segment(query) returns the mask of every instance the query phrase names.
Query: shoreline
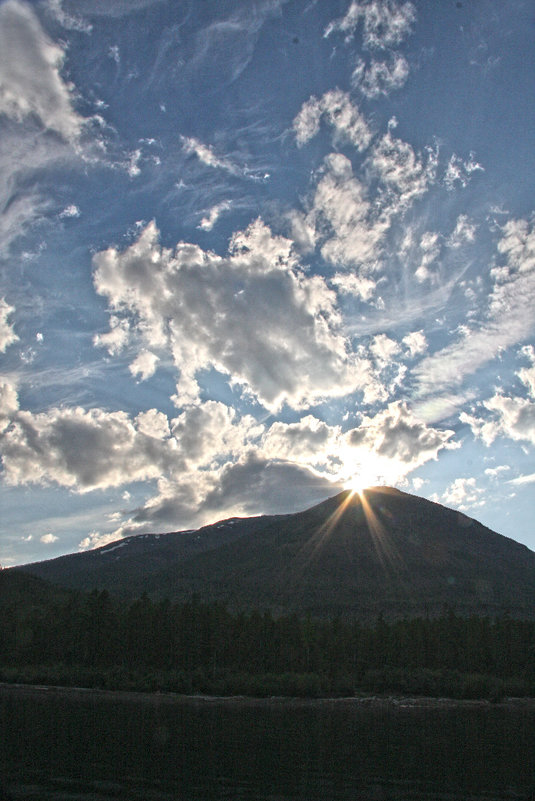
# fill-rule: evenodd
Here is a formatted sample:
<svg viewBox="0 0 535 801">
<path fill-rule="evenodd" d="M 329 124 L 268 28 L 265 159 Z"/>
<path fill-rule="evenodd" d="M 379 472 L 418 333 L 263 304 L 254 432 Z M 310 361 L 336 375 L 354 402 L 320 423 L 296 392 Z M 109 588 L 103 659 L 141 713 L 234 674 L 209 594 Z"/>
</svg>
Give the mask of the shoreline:
<svg viewBox="0 0 535 801">
<path fill-rule="evenodd" d="M 535 697 L 507 697 L 495 702 L 485 699 L 459 699 L 444 697 L 420 696 L 405 696 L 393 694 L 381 695 L 307 698 L 288 696 L 255 697 L 242 695 L 222 696 L 199 694 L 183 694 L 168 692 L 139 692 L 135 691 L 49 685 L 38 685 L 0 682 L 0 695 L 16 694 L 26 698 L 45 697 L 81 698 L 133 702 L 148 704 L 229 705 L 247 707 L 261 706 L 312 707 L 376 708 L 409 709 L 500 708 L 520 708 L 535 709 Z"/>
</svg>

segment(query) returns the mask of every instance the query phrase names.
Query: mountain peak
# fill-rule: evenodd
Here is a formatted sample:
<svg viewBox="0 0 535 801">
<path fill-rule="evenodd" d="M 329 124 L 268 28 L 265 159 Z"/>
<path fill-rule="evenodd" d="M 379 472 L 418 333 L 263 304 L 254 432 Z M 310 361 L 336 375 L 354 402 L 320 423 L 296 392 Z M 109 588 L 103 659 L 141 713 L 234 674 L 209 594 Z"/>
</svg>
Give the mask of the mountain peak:
<svg viewBox="0 0 535 801">
<path fill-rule="evenodd" d="M 24 567 L 29 572 L 63 585 L 85 589 L 101 588 L 133 598 L 147 592 L 153 597 L 188 600 L 194 592 L 207 601 L 218 600 L 236 609 L 269 608 L 274 612 L 371 619 L 380 612 L 391 617 L 441 614 L 447 606 L 462 614 L 500 615 L 506 612 L 518 617 L 535 617 L 535 553 L 456 511 L 394 488 L 381 486 L 368 488 L 359 493 L 346 490 L 300 513 L 246 518 L 235 518 L 193 531 L 129 538 L 127 546 L 111 545 L 99 552 L 77 554 Z"/>
</svg>

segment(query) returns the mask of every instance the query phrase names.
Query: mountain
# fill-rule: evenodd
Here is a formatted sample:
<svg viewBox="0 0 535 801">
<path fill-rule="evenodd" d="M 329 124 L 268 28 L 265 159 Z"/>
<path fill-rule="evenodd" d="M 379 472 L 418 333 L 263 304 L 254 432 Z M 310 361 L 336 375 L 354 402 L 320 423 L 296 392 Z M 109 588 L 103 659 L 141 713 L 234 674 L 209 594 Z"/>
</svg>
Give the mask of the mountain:
<svg viewBox="0 0 535 801">
<path fill-rule="evenodd" d="M 391 488 L 377 487 L 356 495 L 346 491 L 301 513 L 228 520 L 193 531 L 130 537 L 95 550 L 24 566 L 24 571 L 66 587 L 108 589 L 111 593 L 132 598 L 146 592 L 152 597 L 187 601 L 194 592 L 207 601 L 220 600 L 234 609 L 271 609 L 273 613 L 291 613 L 373 619 L 380 613 L 389 618 L 442 613 L 447 606 L 461 614 L 498 615 L 507 613 L 514 617 L 535 618 L 535 554 L 526 547 L 487 528 L 471 518 L 433 502 Z"/>
</svg>

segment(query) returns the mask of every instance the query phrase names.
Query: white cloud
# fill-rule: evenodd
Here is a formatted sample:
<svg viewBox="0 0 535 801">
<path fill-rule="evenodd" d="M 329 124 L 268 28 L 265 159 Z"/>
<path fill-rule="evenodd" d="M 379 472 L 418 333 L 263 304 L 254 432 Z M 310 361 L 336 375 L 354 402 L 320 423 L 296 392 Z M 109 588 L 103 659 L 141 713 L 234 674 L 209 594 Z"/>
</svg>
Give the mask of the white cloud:
<svg viewBox="0 0 535 801">
<path fill-rule="evenodd" d="M 233 162 L 226 158 L 217 156 L 214 151 L 213 147 L 204 144 L 198 140 L 192 137 L 183 137 L 181 139 L 184 151 L 189 154 L 195 155 L 205 166 L 218 169 L 222 169 L 234 175 L 239 175 L 242 171 Z"/>
<path fill-rule="evenodd" d="M 467 243 L 472 243 L 475 238 L 476 226 L 472 223 L 471 223 L 466 215 L 460 214 L 457 220 L 455 228 L 447 242 L 448 246 L 454 249 L 456 249 Z"/>
<path fill-rule="evenodd" d="M 325 37 L 338 32 L 346 34 L 346 38 L 351 38 L 362 20 L 363 28 L 363 42 L 366 47 L 374 49 L 385 49 L 399 44 L 411 31 L 412 25 L 416 18 L 416 9 L 412 2 L 398 3 L 393 0 L 353 0 L 345 16 L 330 23 L 325 32 Z"/>
<path fill-rule="evenodd" d="M 346 432 L 309 414 L 294 424 L 277 421 L 267 428 L 249 416 L 239 417 L 235 410 L 215 400 L 189 407 L 171 421 L 155 408 L 131 418 L 123 412 L 54 408 L 39 414 L 17 410 L 16 395 L 5 393 L 5 414 L 12 421 L 1 440 L 6 483 L 14 485 L 56 483 L 80 493 L 123 485 L 133 481 L 157 479 L 157 493 L 111 534 L 92 533 L 80 543 L 81 549 L 95 547 L 129 533 L 188 525 L 200 525 L 218 516 L 300 509 L 341 489 L 345 480 L 357 471 L 366 476 L 367 482 L 395 481 L 438 454 L 441 449 L 451 447 L 451 431 L 438 431 L 417 420 L 404 404 L 394 403 L 374 417 L 364 417 L 358 427 Z"/>
<path fill-rule="evenodd" d="M 127 163 L 126 168 L 128 175 L 132 178 L 136 177 L 140 175 L 141 171 L 139 164 L 142 154 L 140 149 L 137 149 L 131 153 Z"/>
<path fill-rule="evenodd" d="M 415 477 L 411 479 L 411 481 L 415 491 L 418 492 L 427 482 L 428 484 L 427 480 L 423 479 L 420 477 Z"/>
<path fill-rule="evenodd" d="M 471 507 L 484 505 L 484 501 L 481 497 L 484 491 L 476 486 L 476 479 L 472 477 L 470 478 L 462 478 L 456 479 L 449 486 L 443 494 L 441 499 L 446 505 L 454 507 L 461 510 L 465 510 Z"/>
<path fill-rule="evenodd" d="M 75 218 L 80 216 L 80 210 L 75 204 L 71 204 L 63 209 L 59 216 L 63 219 L 64 218 Z"/>
<path fill-rule="evenodd" d="M 364 117 L 356 105 L 351 101 L 348 93 L 336 89 L 327 92 L 322 98 L 311 97 L 303 105 L 300 111 L 294 120 L 293 126 L 298 146 L 302 146 L 318 133 L 322 116 L 335 131 L 335 136 L 349 141 L 360 151 L 366 150 L 371 140 L 371 132 Z"/>
<path fill-rule="evenodd" d="M 461 414 L 460 419 L 471 427 L 473 433 L 488 445 L 492 444 L 498 436 L 504 436 L 516 441 L 526 441 L 535 445 L 535 403 L 528 398 L 520 397 L 509 397 L 497 391 L 494 396 L 479 405 L 491 413 L 490 417 L 483 418 L 465 413 Z M 532 382 L 534 377 L 533 368 L 523 368 L 517 374 L 528 388 L 533 397 L 533 387 Z M 535 353 L 533 347 L 528 347 L 522 350 L 535 362 Z"/>
<path fill-rule="evenodd" d="M 301 212 L 293 209 L 287 216 L 291 232 L 291 236 L 294 246 L 300 254 L 307 255 L 315 250 L 317 238 L 317 233 L 315 229 L 315 224 L 312 216 L 306 216 Z"/>
<path fill-rule="evenodd" d="M 472 173 L 479 171 L 484 171 L 483 166 L 476 161 L 473 153 L 470 153 L 469 160 L 464 160 L 455 154 L 452 155 L 448 164 L 444 177 L 444 182 L 448 190 L 452 190 L 458 186 L 465 188 L 469 183 Z"/>
<path fill-rule="evenodd" d="M 415 153 L 410 144 L 394 137 L 389 129 L 373 148 L 369 158 L 370 168 L 377 173 L 384 187 L 395 196 L 395 205 L 402 210 L 407 207 L 416 199 L 423 195 L 435 178 L 436 170 L 436 154 L 428 149 L 425 157 Z"/>
<path fill-rule="evenodd" d="M 138 354 L 138 355 L 134 361 L 130 364 L 129 369 L 133 376 L 139 376 L 142 381 L 146 380 L 151 377 L 155 373 L 159 359 L 155 354 L 145 349 Z"/>
<path fill-rule="evenodd" d="M 366 302 L 372 299 L 376 290 L 376 281 L 368 277 L 351 273 L 337 273 L 331 278 L 331 283 L 337 288 L 339 292 L 359 298 Z"/>
<path fill-rule="evenodd" d="M 311 415 L 307 415 L 296 423 L 287 424 L 280 422 L 273 423 L 262 439 L 262 449 L 268 458 L 272 458 L 295 462 L 309 466 L 318 465 L 326 466 L 338 451 L 340 438 L 340 430 L 338 426 L 333 427 Z"/>
<path fill-rule="evenodd" d="M 321 254 L 326 261 L 342 266 L 354 265 L 360 268 L 358 278 L 363 279 L 362 270 L 367 272 L 376 268 L 383 240 L 389 225 L 389 219 L 383 215 L 377 215 L 376 207 L 369 200 L 366 187 L 353 174 L 351 163 L 343 154 L 331 154 L 326 157 L 324 174 L 318 183 L 313 200 L 313 206 L 309 218 L 317 221 L 317 226 L 323 231 L 324 239 L 321 249 Z M 363 288 L 368 295 L 372 286 L 358 283 L 354 285 L 357 290 Z"/>
<path fill-rule="evenodd" d="M 492 417 L 490 421 L 471 417 L 467 415 L 461 416 L 462 421 L 470 424 L 475 435 L 479 436 L 488 446 L 499 436 L 504 436 L 516 441 L 527 441 L 535 446 L 535 402 L 519 397 L 508 397 L 498 393 L 489 399 L 483 402 L 483 407 L 492 413 Z"/>
<path fill-rule="evenodd" d="M 84 551 L 99 548 L 121 538 L 116 532 L 110 533 L 101 533 L 96 531 L 90 533 L 87 537 L 83 538 L 78 545 L 79 551 Z"/>
<path fill-rule="evenodd" d="M 16 388 L 12 382 L 8 380 L 0 380 L 0 435 L 8 427 L 14 414 L 19 409 L 19 403 Z"/>
<path fill-rule="evenodd" d="M 405 58 L 399 54 L 393 54 L 389 62 L 372 60 L 368 67 L 364 61 L 360 59 L 352 75 L 352 82 L 367 98 L 375 98 L 381 95 L 387 95 L 394 90 L 401 88 L 405 83 L 409 74 L 409 66 Z"/>
<path fill-rule="evenodd" d="M 441 247 L 440 238 L 438 234 L 434 232 L 425 232 L 420 239 L 419 250 L 420 261 L 414 275 L 418 282 L 422 283 L 433 278 L 434 274 L 431 267 L 438 258 L 440 254 Z"/>
<path fill-rule="evenodd" d="M 46 412 L 35 414 L 21 410 L 12 415 L 11 425 L 2 436 L 2 450 L 5 479 L 8 484 L 15 485 L 30 483 L 43 484 L 56 483 L 82 493 L 93 490 L 117 486 L 132 481 L 157 478 L 175 458 L 170 440 L 154 438 L 143 431 L 144 418 L 132 419 L 124 412 L 106 412 L 101 409 L 84 410 L 80 408 L 66 409 L 53 408 Z"/>
<path fill-rule="evenodd" d="M 410 358 L 422 354 L 426 351 L 428 346 L 426 338 L 422 330 L 409 333 L 405 336 L 402 341 L 409 353 Z"/>
<path fill-rule="evenodd" d="M 13 121 L 4 119 L 0 141 L 0 207 L 2 211 L 0 218 L 0 253 L 5 256 L 9 255 L 11 244 L 35 222 L 44 218 L 54 207 L 50 197 L 45 195 L 35 184 L 35 174 L 47 167 L 57 164 L 60 160 L 65 163 L 73 154 L 68 145 L 58 138 L 42 136 L 39 131 L 21 126 Z M 25 190 L 21 191 L 23 185 Z"/>
<path fill-rule="evenodd" d="M 507 483 L 512 485 L 519 486 L 526 484 L 535 483 L 535 473 L 531 473 L 533 474 L 523 475 L 518 477 L 514 479 L 509 480 Z"/>
<path fill-rule="evenodd" d="M 93 26 L 82 18 L 75 15 L 64 10 L 62 3 L 62 0 L 46 0 L 46 4 L 49 11 L 56 20 L 66 29 L 78 31 L 90 34 Z"/>
<path fill-rule="evenodd" d="M 0 50 L 2 57 L 0 64 L 0 112 L 19 122 L 31 116 L 38 118 L 45 128 L 55 132 L 68 141 L 75 141 L 79 137 L 84 119 L 74 111 L 72 89 L 64 80 L 61 74 L 65 53 L 61 46 L 51 41 L 42 28 L 30 5 L 16 0 L 7 0 L 0 7 Z"/>
<path fill-rule="evenodd" d="M 508 472 L 511 469 L 509 465 L 500 465 L 495 468 L 485 468 L 485 475 L 488 475 L 491 479 L 496 480 L 500 477 L 502 473 Z"/>
<path fill-rule="evenodd" d="M 135 329 L 148 348 L 168 348 L 180 373 L 177 403 L 181 402 L 182 386 L 186 389 L 185 399 L 189 402 L 199 371 L 213 367 L 249 392 L 268 408 L 277 409 L 285 402 L 295 407 L 301 407 L 323 398 L 343 396 L 374 381 L 365 364 L 350 354 L 348 341 L 341 332 L 335 294 L 320 276 L 310 277 L 299 267 L 288 240 L 273 235 L 269 228 L 258 220 L 232 238 L 228 257 L 220 257 L 191 244 L 180 242 L 174 251 L 160 247 L 157 227 L 152 223 L 145 228 L 138 240 L 123 252 L 111 248 L 94 256 L 96 291 L 108 298 L 111 309 L 129 315 L 131 331 Z"/>
<path fill-rule="evenodd" d="M 46 544 L 52 544 L 58 540 L 58 537 L 51 533 L 43 534 L 40 538 L 41 543 Z"/>
<path fill-rule="evenodd" d="M 535 348 L 532 346 L 525 346 L 522 350 L 522 354 L 526 356 L 531 360 L 532 366 L 528 368 L 524 367 L 519 370 L 517 374 L 521 380 L 528 389 L 531 397 L 535 399 Z"/>
<path fill-rule="evenodd" d="M 373 417 L 364 416 L 359 427 L 347 432 L 345 436 L 346 446 L 349 450 L 345 458 L 348 464 L 353 457 L 358 466 L 356 471 L 370 477 L 370 481 L 393 483 L 431 459 L 436 459 L 440 450 L 459 447 L 455 442 L 450 441 L 454 433 L 450 430 L 440 430 L 428 426 L 414 415 L 403 401 L 390 402 L 385 409 Z"/>
<path fill-rule="evenodd" d="M 261 435 L 264 427 L 248 415 L 240 419 L 234 409 L 214 400 L 195 406 L 189 407 L 171 422 L 172 433 L 177 443 L 177 447 L 190 468 L 213 466 L 230 458 L 239 456 L 249 445 Z"/>
<path fill-rule="evenodd" d="M 370 346 L 370 351 L 373 356 L 376 363 L 383 366 L 389 364 L 396 355 L 401 352 L 400 344 L 390 338 L 385 334 L 378 334 L 373 337 Z"/>
<path fill-rule="evenodd" d="M 117 355 L 125 346 L 129 339 L 130 326 L 129 321 L 125 318 L 120 318 L 115 315 L 110 315 L 110 330 L 103 334 L 96 334 L 93 339 L 93 344 L 97 347 L 103 347 L 107 349 L 110 355 Z"/>
<path fill-rule="evenodd" d="M 8 305 L 4 298 L 0 298 L 0 352 L 5 352 L 8 346 L 9 346 L 20 339 L 15 333 L 12 325 L 9 321 L 9 317 L 15 311 L 14 307 Z"/>
<path fill-rule="evenodd" d="M 211 231 L 223 212 L 230 210 L 231 206 L 230 202 L 224 201 L 218 204 L 217 204 L 210 209 L 207 215 L 203 217 L 198 227 L 199 228 L 205 231 Z"/>
</svg>

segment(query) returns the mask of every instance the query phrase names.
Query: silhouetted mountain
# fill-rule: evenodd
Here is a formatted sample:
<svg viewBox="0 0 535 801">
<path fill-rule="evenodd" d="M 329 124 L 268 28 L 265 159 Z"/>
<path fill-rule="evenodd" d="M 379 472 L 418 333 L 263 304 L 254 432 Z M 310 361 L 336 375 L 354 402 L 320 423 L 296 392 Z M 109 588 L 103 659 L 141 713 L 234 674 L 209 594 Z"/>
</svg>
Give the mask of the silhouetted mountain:
<svg viewBox="0 0 535 801">
<path fill-rule="evenodd" d="M 345 492 L 301 513 L 228 520 L 194 531 L 131 537 L 96 550 L 24 566 L 25 571 L 65 586 L 87 589 L 97 587 L 125 597 L 137 597 L 144 591 L 154 598 L 189 599 L 194 592 L 206 601 L 221 600 L 234 609 L 269 608 L 275 613 L 372 618 L 382 612 L 387 617 L 437 615 L 449 607 L 459 614 L 500 615 L 535 618 L 535 554 L 525 546 L 496 533 L 467 516 L 427 500 L 391 488 L 371 488 L 361 496 Z"/>
</svg>

